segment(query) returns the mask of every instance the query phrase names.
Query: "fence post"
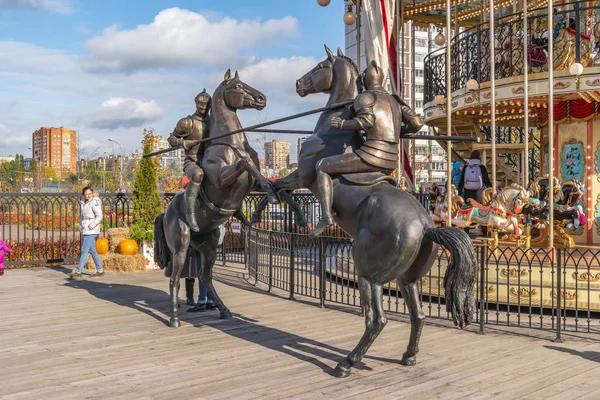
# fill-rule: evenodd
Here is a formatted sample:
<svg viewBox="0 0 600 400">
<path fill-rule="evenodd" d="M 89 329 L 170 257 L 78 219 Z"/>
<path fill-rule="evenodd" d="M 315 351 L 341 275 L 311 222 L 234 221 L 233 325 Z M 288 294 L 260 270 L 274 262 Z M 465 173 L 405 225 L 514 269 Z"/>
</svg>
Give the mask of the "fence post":
<svg viewBox="0 0 600 400">
<path fill-rule="evenodd" d="M 273 256 L 272 247 L 273 242 L 272 239 L 272 231 L 269 230 L 268 233 L 269 259 L 269 270 L 268 275 L 269 273 L 268 280 L 268 291 L 271 292 L 272 286 L 273 265 L 273 259 L 272 261 Z"/>
<path fill-rule="evenodd" d="M 483 335 L 484 333 L 484 321 L 485 309 L 484 311 L 485 303 L 485 270 L 487 258 L 487 243 L 484 242 L 480 247 L 480 277 L 479 288 L 480 294 L 479 308 L 480 306 L 479 315 L 479 329 L 478 334 Z"/>
<path fill-rule="evenodd" d="M 226 250 L 226 241 L 228 233 L 226 230 L 223 240 L 223 241 L 221 245 L 222 259 L 222 266 L 225 267 L 226 265 L 226 257 L 227 259 Z"/>
<path fill-rule="evenodd" d="M 563 291 L 562 290 L 562 280 L 561 273 L 562 253 L 561 249 L 552 248 L 552 251 L 557 253 L 556 263 L 557 267 L 557 322 L 556 337 L 553 341 L 557 343 L 562 343 L 563 341 L 561 337 L 561 328 L 562 320 L 561 322 L 562 314 L 561 303 Z"/>
<path fill-rule="evenodd" d="M 326 290 L 325 279 L 325 271 L 326 257 L 325 253 L 326 249 L 325 238 L 321 236 L 319 239 L 319 280 L 320 302 L 320 306 L 322 309 L 325 305 Z"/>
<path fill-rule="evenodd" d="M 289 233 L 290 237 L 290 256 L 289 261 L 290 265 L 289 272 L 290 270 L 289 283 L 289 287 L 290 293 L 289 298 L 294 300 L 295 270 L 294 250 L 295 248 L 295 236 L 293 233 Z"/>
</svg>

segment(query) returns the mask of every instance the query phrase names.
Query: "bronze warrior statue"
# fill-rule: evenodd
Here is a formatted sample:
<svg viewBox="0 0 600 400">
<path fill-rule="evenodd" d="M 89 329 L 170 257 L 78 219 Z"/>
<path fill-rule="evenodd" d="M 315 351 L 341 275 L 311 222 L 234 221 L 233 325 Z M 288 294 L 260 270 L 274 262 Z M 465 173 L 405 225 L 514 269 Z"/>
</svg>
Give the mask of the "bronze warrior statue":
<svg viewBox="0 0 600 400">
<path fill-rule="evenodd" d="M 338 116 L 331 117 L 331 129 L 341 130 L 366 131 L 366 140 L 363 145 L 351 152 L 332 156 L 322 159 L 317 165 L 317 195 L 321 201 L 323 208 L 323 217 L 310 235 L 317 236 L 333 223 L 333 185 L 331 175 L 367 172 L 381 172 L 389 174 L 398 167 L 398 146 L 401 134 L 417 132 L 424 124 L 422 118 L 417 114 L 397 95 L 390 95 L 383 86 L 385 74 L 373 60 L 363 73 L 362 78 L 366 91 L 358 95 L 353 104 L 355 118 L 349 119 L 343 119 Z"/>
<path fill-rule="evenodd" d="M 357 345 L 336 367 L 334 375 L 338 377 L 348 377 L 353 366 L 358 364 L 387 323 L 382 296 L 384 285 L 394 279 L 410 314 L 411 328 L 409 343 L 400 363 L 406 365 L 415 365 L 425 316 L 420 303 L 418 284 L 429 272 L 438 256 L 439 244 L 444 245 L 451 255 L 444 279 L 446 309 L 452 316 L 455 324 L 463 327 L 471 323 L 476 304 L 473 289 L 477 276 L 477 257 L 470 238 L 463 230 L 449 227 L 435 228 L 430 216 L 414 196 L 398 188 L 392 178 L 383 174 L 395 168 L 398 157 L 396 148 L 401 131 L 410 132 L 418 130 L 423 123 L 402 101 L 386 93 L 382 86 L 384 73 L 372 63 L 363 76 L 367 92 L 359 95 L 357 81 L 359 74 L 355 64 L 338 49 L 337 57 L 326 47 L 327 58 L 296 81 L 296 91 L 302 97 L 314 93 L 329 93 L 328 105 L 353 99 L 354 107 L 335 110 L 327 110 L 322 113 L 311 136 L 306 140 L 300 151 L 297 170 L 273 184 L 281 192 L 303 187 L 321 195 L 321 201 L 327 200 L 329 218 L 352 237 L 352 253 L 366 325 L 364 333 Z M 365 129 L 367 137 L 366 143 L 360 136 L 360 129 Z M 258 206 L 252 220 L 262 212 Z"/>
<path fill-rule="evenodd" d="M 195 113 L 179 120 L 174 130 L 171 134 L 168 140 L 171 146 L 182 146 L 185 152 L 184 167 L 184 172 L 186 176 L 190 181 L 186 188 L 185 201 L 185 216 L 191 230 L 195 232 L 199 232 L 199 228 L 195 216 L 195 211 L 196 200 L 204 175 L 203 169 L 201 167 L 201 155 L 203 151 L 203 144 L 196 144 L 190 145 L 191 142 L 199 140 L 209 136 L 209 114 L 211 98 L 204 88 L 195 98 L 196 109 Z"/>
</svg>

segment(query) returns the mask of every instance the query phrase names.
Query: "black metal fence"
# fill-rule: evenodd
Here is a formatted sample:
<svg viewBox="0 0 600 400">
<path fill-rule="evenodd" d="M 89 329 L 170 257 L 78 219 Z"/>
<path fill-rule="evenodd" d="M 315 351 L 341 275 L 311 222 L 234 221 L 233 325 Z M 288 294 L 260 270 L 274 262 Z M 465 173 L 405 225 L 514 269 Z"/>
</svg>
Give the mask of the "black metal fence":
<svg viewBox="0 0 600 400">
<path fill-rule="evenodd" d="M 548 70 L 548 34 L 554 35 L 554 70 L 568 69 L 572 62 L 587 59 L 594 64 L 598 64 L 595 33 L 598 24 L 597 15 L 600 7 L 593 2 L 577 1 L 563 4 L 560 10 L 555 11 L 553 20 L 548 30 L 547 7 L 530 10 L 528 14 L 527 39 L 528 45 L 526 50 L 523 45 L 524 41 L 523 19 L 522 12 L 495 19 L 494 35 L 495 55 L 495 70 L 496 80 L 524 74 L 524 56 L 527 51 L 529 73 L 544 72 Z M 452 40 L 451 55 L 451 92 L 465 87 L 468 79 L 476 79 L 479 83 L 489 81 L 491 76 L 489 23 L 486 22 L 457 34 Z M 444 48 L 425 57 L 424 86 L 424 102 L 431 102 L 437 94 L 446 97 L 445 77 L 446 55 Z"/>
<path fill-rule="evenodd" d="M 491 250 L 482 242 L 477 241 L 476 248 L 479 261 L 479 279 L 475 288 L 480 309 L 476 319 L 482 329 L 485 324 L 516 326 L 554 330 L 559 337 L 562 330 L 600 333 L 600 249 L 521 249 L 508 247 Z M 307 234 L 310 227 L 296 227 L 293 215 L 285 204 L 266 207 L 261 225 L 250 230 L 232 219 L 225 224 L 227 231 L 219 256 L 220 262 L 245 264 L 252 282 L 265 284 L 268 290 L 284 290 L 289 297 L 304 296 L 319 299 L 322 306 L 328 303 L 360 307 L 360 297 L 351 255 L 352 240 L 338 228 L 333 228 L 328 235 L 312 239 Z M 7 265 L 11 267 L 76 262 L 79 257 L 79 194 L 0 194 L 1 237 L 16 251 L 7 255 Z M 427 316 L 448 319 L 444 303 L 443 277 L 449 256 L 445 251 L 441 251 L 433 268 L 420 282 L 421 301 Z M 103 232 L 110 228 L 130 225 L 133 208 L 131 194 L 103 194 Z M 393 281 L 385 287 L 385 302 L 386 311 L 406 314 L 406 307 Z M 296 198 L 311 225 L 320 215 L 318 203 L 311 194 L 296 194 Z M 262 195 L 253 193 L 245 201 L 243 211 L 249 219 Z M 429 206 L 429 195 L 416 195 L 425 208 Z M 168 205 L 174 194 L 163 194 L 164 206 Z"/>
<path fill-rule="evenodd" d="M 555 331 L 558 338 L 564 330 L 579 332 L 600 333 L 600 250 L 578 249 L 560 249 L 550 250 L 541 248 L 525 250 L 511 247 L 489 249 L 487 243 L 476 241 L 479 278 L 474 289 L 478 304 L 477 322 L 483 331 L 485 325 L 500 325 L 524 327 Z M 336 304 L 360 307 L 360 296 L 357 286 L 358 279 L 354 270 L 351 254 L 352 240 L 345 238 L 320 237 L 313 239 L 301 234 L 254 229 L 247 230 L 247 264 L 250 283 L 266 285 L 266 290 L 280 289 L 290 297 L 303 296 L 319 299 L 321 305 Z M 421 304 L 426 315 L 437 318 L 450 319 L 444 304 L 443 278 L 449 257 L 448 252 L 442 249 L 431 271 L 420 281 Z M 394 281 L 384 287 L 384 307 L 387 312 L 407 314 L 407 310 Z"/>
<path fill-rule="evenodd" d="M 80 257 L 79 205 L 80 195 L 76 193 L 0 193 L 0 238 L 6 241 L 15 251 L 6 255 L 6 265 L 12 267 L 76 262 Z M 286 204 L 268 205 L 262 215 L 262 221 L 257 227 L 276 231 L 300 233 L 308 233 L 320 217 L 319 203 L 312 194 L 294 194 L 293 198 L 299 205 L 308 222 L 308 226 L 300 227 L 296 225 L 295 216 Z M 101 224 L 101 236 L 110 228 L 128 227 L 132 223 L 133 201 L 131 193 L 103 194 L 98 195 L 102 199 L 103 217 Z M 228 232 L 219 256 L 222 260 L 227 261 L 244 263 L 246 259 L 245 248 L 246 237 L 238 222 L 232 218 L 225 225 Z M 246 198 L 242 207 L 245 216 L 249 219 L 263 195 L 258 193 L 253 193 Z M 346 233 L 337 227 L 332 227 L 326 234 L 336 237 L 348 237 Z M 162 193 L 163 205 L 165 209 L 176 193 Z"/>
</svg>

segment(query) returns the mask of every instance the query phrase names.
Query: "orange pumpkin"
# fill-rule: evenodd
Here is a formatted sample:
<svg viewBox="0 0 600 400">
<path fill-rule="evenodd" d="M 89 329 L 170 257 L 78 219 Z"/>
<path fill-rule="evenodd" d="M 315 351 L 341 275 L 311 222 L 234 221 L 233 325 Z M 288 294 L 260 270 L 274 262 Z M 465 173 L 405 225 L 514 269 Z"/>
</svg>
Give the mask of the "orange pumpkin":
<svg viewBox="0 0 600 400">
<path fill-rule="evenodd" d="M 136 241 L 132 239 L 126 239 L 128 240 L 124 240 L 119 243 L 118 250 L 121 255 L 134 255 L 138 253 L 138 245 Z"/>
<path fill-rule="evenodd" d="M 108 239 L 104 238 L 100 238 L 96 240 L 96 249 L 98 254 L 104 254 L 108 252 L 109 248 L 109 244 Z"/>
</svg>

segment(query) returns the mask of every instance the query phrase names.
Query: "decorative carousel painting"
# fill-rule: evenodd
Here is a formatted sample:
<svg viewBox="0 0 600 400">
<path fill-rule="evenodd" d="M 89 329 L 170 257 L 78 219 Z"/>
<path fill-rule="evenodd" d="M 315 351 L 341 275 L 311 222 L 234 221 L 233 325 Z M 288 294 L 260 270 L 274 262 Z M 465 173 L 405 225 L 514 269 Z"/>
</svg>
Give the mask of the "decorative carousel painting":
<svg viewBox="0 0 600 400">
<path fill-rule="evenodd" d="M 585 167 L 586 161 L 584 145 L 582 141 L 578 141 L 574 139 L 571 139 L 563 144 L 560 158 L 561 162 L 561 175 L 565 181 L 575 178 L 578 182 L 584 182 L 585 174 Z"/>
</svg>

